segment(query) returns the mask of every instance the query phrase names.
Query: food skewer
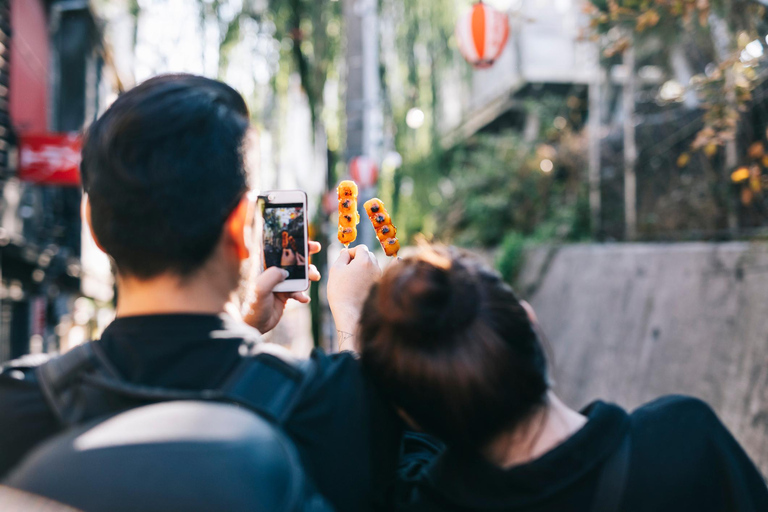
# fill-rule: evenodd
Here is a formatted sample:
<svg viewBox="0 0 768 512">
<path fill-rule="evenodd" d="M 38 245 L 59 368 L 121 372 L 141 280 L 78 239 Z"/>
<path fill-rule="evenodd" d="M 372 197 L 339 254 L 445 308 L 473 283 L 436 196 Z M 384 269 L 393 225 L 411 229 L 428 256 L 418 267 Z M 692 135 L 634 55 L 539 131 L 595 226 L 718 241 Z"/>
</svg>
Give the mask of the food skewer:
<svg viewBox="0 0 768 512">
<path fill-rule="evenodd" d="M 364 207 L 373 226 L 376 231 L 377 237 L 386 255 L 392 257 L 396 257 L 400 249 L 400 243 L 396 236 L 397 231 L 395 227 L 391 222 L 391 218 L 381 200 L 377 198 L 373 198 L 365 203 Z"/>
<path fill-rule="evenodd" d="M 354 242 L 357 236 L 357 231 L 356 227 L 360 220 L 360 216 L 357 210 L 357 206 L 358 188 L 355 182 L 350 180 L 345 180 L 340 183 L 337 189 L 339 205 L 338 236 L 338 240 L 343 244 L 345 248 L 348 248 L 350 243 Z"/>
</svg>

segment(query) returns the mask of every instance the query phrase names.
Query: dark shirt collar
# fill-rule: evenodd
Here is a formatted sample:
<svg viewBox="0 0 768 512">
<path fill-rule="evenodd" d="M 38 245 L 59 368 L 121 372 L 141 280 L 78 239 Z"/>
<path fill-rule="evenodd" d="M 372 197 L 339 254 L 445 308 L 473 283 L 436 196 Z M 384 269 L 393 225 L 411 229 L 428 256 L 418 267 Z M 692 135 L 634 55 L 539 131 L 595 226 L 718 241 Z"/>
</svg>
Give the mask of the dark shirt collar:
<svg viewBox="0 0 768 512">
<path fill-rule="evenodd" d="M 216 387 L 240 360 L 260 339 L 259 332 L 225 314 L 165 314 L 118 317 L 105 330 L 101 339 L 97 342 L 107 357 L 123 378 L 135 383 L 181 389 L 206 389 Z"/>
<path fill-rule="evenodd" d="M 492 508 L 497 507 L 512 508 L 529 506 L 565 489 L 591 471 L 616 449 L 629 427 L 629 417 L 626 412 L 617 406 L 597 401 L 581 412 L 589 419 L 582 428 L 561 444 L 537 459 L 525 464 L 506 469 L 499 468 L 479 456 L 468 458 L 448 450 L 434 462 L 428 470 L 429 487 L 453 504 L 470 508 Z"/>
<path fill-rule="evenodd" d="M 183 330 L 190 330 L 194 332 L 233 329 L 239 328 L 242 324 L 236 321 L 227 313 L 215 314 L 182 313 L 169 314 L 125 316 L 115 318 L 105 330 L 104 334 L 108 336 L 113 332 L 125 333 L 138 332 L 144 332 L 149 329 L 170 330 L 171 334 Z"/>
</svg>

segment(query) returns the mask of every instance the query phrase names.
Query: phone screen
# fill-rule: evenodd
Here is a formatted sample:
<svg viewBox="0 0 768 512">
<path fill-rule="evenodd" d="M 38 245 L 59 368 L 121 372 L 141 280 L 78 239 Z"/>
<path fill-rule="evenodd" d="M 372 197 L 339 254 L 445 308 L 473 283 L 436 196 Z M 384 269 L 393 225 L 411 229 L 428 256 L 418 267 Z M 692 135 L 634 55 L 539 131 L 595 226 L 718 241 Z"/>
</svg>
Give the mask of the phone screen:
<svg viewBox="0 0 768 512">
<path fill-rule="evenodd" d="M 264 207 L 264 261 L 265 267 L 279 266 L 289 272 L 287 279 L 306 279 L 306 263 L 305 218 L 304 205 L 300 203 L 293 203 L 273 204 L 267 203 Z"/>
</svg>

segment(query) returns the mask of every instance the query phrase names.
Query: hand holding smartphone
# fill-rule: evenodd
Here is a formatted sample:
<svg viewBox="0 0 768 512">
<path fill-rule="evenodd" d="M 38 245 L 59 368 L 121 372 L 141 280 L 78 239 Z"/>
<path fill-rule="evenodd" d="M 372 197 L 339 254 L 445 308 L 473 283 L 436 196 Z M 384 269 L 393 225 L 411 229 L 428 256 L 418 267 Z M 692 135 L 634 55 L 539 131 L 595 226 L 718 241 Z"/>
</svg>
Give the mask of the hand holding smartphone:
<svg viewBox="0 0 768 512">
<path fill-rule="evenodd" d="M 288 277 L 274 288 L 274 292 L 290 292 L 303 291 L 309 289 L 308 250 L 308 242 L 306 217 L 307 197 L 305 192 L 299 190 L 267 191 L 262 197 L 266 198 L 263 204 L 263 261 L 265 269 L 274 266 L 280 267 L 288 272 Z"/>
</svg>

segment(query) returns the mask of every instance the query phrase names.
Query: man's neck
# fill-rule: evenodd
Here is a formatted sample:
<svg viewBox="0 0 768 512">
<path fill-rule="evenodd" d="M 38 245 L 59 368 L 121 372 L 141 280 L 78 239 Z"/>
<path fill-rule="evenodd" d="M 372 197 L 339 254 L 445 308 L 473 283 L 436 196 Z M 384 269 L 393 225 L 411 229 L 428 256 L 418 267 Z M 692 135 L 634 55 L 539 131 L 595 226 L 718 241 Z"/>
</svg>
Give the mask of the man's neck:
<svg viewBox="0 0 768 512">
<path fill-rule="evenodd" d="M 181 313 L 194 314 L 218 314 L 224 312 L 231 295 L 231 289 L 227 284 L 230 279 L 215 279 L 208 273 L 199 273 L 183 280 L 177 276 L 166 274 L 145 280 L 129 277 L 119 276 L 117 282 L 118 290 L 117 317 Z"/>
<path fill-rule="evenodd" d="M 487 460 L 499 467 L 506 468 L 527 463 L 540 457 L 563 442 L 584 426 L 587 421 L 586 417 L 569 408 L 553 393 L 548 392 L 546 405 L 541 408 L 525 423 L 511 431 L 503 433 L 488 445 L 483 452 Z"/>
</svg>

